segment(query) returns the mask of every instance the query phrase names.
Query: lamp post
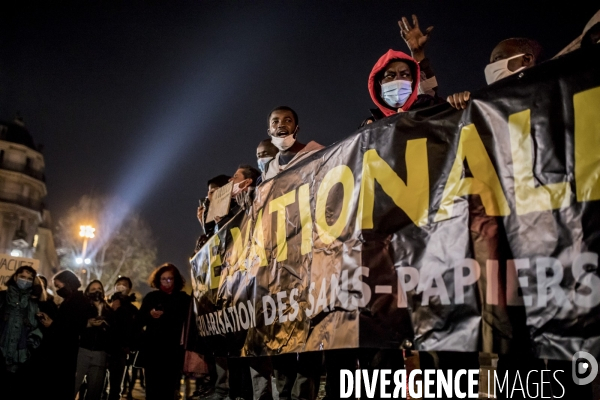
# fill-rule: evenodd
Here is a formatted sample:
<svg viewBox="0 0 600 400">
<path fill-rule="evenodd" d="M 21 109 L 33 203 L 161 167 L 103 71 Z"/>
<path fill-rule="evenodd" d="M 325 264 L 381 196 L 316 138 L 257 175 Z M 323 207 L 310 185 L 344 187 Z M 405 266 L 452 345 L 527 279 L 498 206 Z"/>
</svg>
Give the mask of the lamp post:
<svg viewBox="0 0 600 400">
<path fill-rule="evenodd" d="M 76 263 L 80 265 L 84 263 L 88 266 L 91 262 L 90 258 L 86 258 L 88 240 L 95 237 L 95 229 L 91 226 L 85 225 L 80 226 L 80 230 L 79 234 L 83 239 L 82 253 L 81 257 L 76 258 Z M 86 280 L 85 284 L 87 285 L 87 277 L 88 271 L 84 270 L 81 272 L 85 271 L 86 276 Z"/>
</svg>

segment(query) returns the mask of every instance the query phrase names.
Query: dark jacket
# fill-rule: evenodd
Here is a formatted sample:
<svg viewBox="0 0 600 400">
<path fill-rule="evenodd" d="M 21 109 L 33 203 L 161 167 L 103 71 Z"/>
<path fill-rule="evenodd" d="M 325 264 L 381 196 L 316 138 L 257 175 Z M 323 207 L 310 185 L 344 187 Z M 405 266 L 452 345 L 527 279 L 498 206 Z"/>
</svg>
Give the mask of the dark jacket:
<svg viewBox="0 0 600 400">
<path fill-rule="evenodd" d="M 371 117 L 367 118 L 360 126 L 364 126 L 368 121 L 375 121 L 395 114 L 399 111 L 385 103 L 381 97 L 381 87 L 379 83 L 380 75 L 389 64 L 394 61 L 404 61 L 409 65 L 413 77 L 412 88 L 412 93 L 401 108 L 402 112 L 432 106 L 446 101 L 436 95 L 435 97 L 427 94 L 419 94 L 418 90 L 421 78 L 421 68 L 418 62 L 410 56 L 402 52 L 389 49 L 377 62 L 374 66 L 369 76 L 368 83 L 368 88 L 371 98 L 377 107 L 371 110 Z"/>
<path fill-rule="evenodd" d="M 112 345 L 110 350 L 111 354 L 127 354 L 129 350 L 137 349 L 137 341 L 139 334 L 136 330 L 137 324 L 138 308 L 131 303 L 135 300 L 135 295 L 126 296 L 120 293 L 115 293 L 111 299 L 112 301 L 119 300 L 120 306 L 114 311 L 113 324 L 111 331 Z"/>
<path fill-rule="evenodd" d="M 140 351 L 142 359 L 142 364 L 146 364 L 156 362 L 167 359 L 171 360 L 175 354 L 182 350 L 181 341 L 184 324 L 187 319 L 191 297 L 183 291 L 175 292 L 168 294 L 161 290 L 156 290 L 147 294 L 144 298 L 138 315 L 139 326 L 146 329 L 144 330 Z M 150 313 L 152 309 L 164 311 L 163 315 L 159 318 L 153 318 Z"/>
<path fill-rule="evenodd" d="M 106 302 L 103 302 L 103 306 L 100 315 L 99 315 L 97 306 L 90 302 L 86 310 L 86 327 L 82 332 L 80 338 L 80 347 L 93 351 L 104 351 L 108 352 L 111 344 L 111 333 L 114 323 L 114 312 Z M 104 320 L 106 322 L 98 326 L 87 326 L 87 320 L 97 318 Z"/>
<path fill-rule="evenodd" d="M 75 353 L 75 360 L 79 345 L 79 337 L 82 331 L 86 326 L 89 303 L 88 299 L 84 296 L 83 292 L 78 290 L 60 304 L 56 317 L 48 330 L 49 338 L 52 343 L 52 347 L 56 349 L 59 354 L 63 351 L 67 351 L 71 354 Z"/>
<path fill-rule="evenodd" d="M 73 397 L 73 389 L 75 385 L 75 375 L 77 363 L 77 356 L 79 348 L 79 337 L 83 329 L 85 329 L 87 323 L 86 312 L 89 302 L 81 291 L 76 291 L 61 303 L 55 318 L 48 329 L 47 345 L 51 353 L 50 358 L 51 366 L 47 371 L 48 375 L 48 381 L 52 382 L 53 392 L 53 398 L 60 399 L 67 399 Z"/>
<path fill-rule="evenodd" d="M 32 351 L 38 347 L 42 338 L 42 334 L 38 327 L 38 322 L 35 315 L 38 311 L 38 307 L 37 300 L 31 297 L 31 288 L 26 290 L 19 289 L 13 282 L 9 282 L 7 290 L 0 291 L 0 351 L 6 367 L 10 372 L 14 372 L 29 360 Z"/>
</svg>

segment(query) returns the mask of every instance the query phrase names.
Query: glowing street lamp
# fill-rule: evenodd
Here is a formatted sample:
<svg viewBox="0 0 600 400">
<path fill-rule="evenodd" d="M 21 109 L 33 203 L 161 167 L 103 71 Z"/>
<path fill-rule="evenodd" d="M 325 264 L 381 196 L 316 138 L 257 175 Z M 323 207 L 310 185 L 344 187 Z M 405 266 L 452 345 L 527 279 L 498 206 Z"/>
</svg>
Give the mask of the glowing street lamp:
<svg viewBox="0 0 600 400">
<path fill-rule="evenodd" d="M 80 236 L 86 238 L 94 238 L 95 236 L 94 231 L 95 233 L 95 228 L 91 227 L 93 226 L 86 225 L 82 225 L 81 227 L 80 225 Z"/>
<path fill-rule="evenodd" d="M 92 226 L 86 225 L 81 225 L 79 235 L 83 238 L 83 242 L 82 253 L 81 257 L 76 258 L 76 263 L 79 265 L 83 264 L 88 265 L 92 264 L 90 258 L 86 258 L 88 239 L 95 238 L 95 230 Z"/>
<path fill-rule="evenodd" d="M 85 260 L 86 253 L 87 249 L 87 240 L 95 237 L 94 231 L 95 233 L 95 229 L 91 226 L 87 225 L 82 225 L 81 227 L 80 225 L 80 230 L 79 235 L 84 238 L 83 239 L 83 243 L 82 254 L 81 259 Z M 79 265 L 82 262 L 78 262 Z"/>
</svg>

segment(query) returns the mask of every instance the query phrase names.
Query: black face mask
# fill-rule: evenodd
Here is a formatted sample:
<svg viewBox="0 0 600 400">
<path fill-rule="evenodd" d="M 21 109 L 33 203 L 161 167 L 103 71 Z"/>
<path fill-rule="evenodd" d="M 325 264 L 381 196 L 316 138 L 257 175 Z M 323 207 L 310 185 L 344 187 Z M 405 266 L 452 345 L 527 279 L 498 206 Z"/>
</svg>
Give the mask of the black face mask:
<svg viewBox="0 0 600 400">
<path fill-rule="evenodd" d="M 90 300 L 95 301 L 100 301 L 102 300 L 104 296 L 103 296 L 102 292 L 90 292 L 92 293 L 88 293 L 87 296 Z"/>
<path fill-rule="evenodd" d="M 72 293 L 73 292 L 66 287 L 62 287 L 62 288 L 56 290 L 57 295 L 58 295 L 64 299 L 68 298 Z"/>
</svg>

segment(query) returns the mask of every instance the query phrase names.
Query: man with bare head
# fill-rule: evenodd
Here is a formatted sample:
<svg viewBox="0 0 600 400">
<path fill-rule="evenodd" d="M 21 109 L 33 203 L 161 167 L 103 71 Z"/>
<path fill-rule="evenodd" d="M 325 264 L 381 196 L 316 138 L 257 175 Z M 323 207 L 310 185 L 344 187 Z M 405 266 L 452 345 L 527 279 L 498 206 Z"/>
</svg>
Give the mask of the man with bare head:
<svg viewBox="0 0 600 400">
<path fill-rule="evenodd" d="M 525 38 L 510 38 L 502 41 L 496 45 L 491 54 L 490 59 L 490 63 L 486 66 L 485 71 L 486 82 L 489 85 L 518 72 L 536 65 L 541 60 L 542 54 L 542 48 L 538 42 L 534 40 Z M 455 109 L 465 109 L 470 98 L 470 92 L 466 91 L 448 96 L 447 100 Z"/>
<path fill-rule="evenodd" d="M 256 151 L 257 163 L 259 169 L 262 175 L 264 175 L 268 163 L 274 159 L 278 152 L 278 148 L 273 145 L 271 138 L 268 138 L 263 140 L 259 143 Z M 257 185 L 262 182 L 262 176 L 261 176 Z"/>
</svg>

